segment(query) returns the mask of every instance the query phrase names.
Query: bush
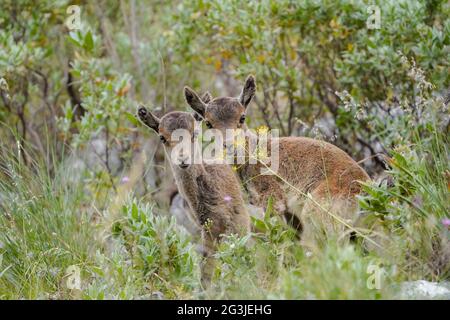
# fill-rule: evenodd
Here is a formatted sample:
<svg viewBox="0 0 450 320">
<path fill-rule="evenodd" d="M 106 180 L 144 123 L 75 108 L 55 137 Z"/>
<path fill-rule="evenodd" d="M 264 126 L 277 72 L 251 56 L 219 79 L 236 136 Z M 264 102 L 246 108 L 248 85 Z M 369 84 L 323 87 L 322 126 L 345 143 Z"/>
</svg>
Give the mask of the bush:
<svg viewBox="0 0 450 320">
<path fill-rule="evenodd" d="M 121 234 L 126 246 L 132 255 L 134 266 L 143 271 L 146 276 L 151 277 L 155 275 L 163 281 L 169 279 L 187 287 L 191 289 L 197 285 L 198 263 L 199 258 L 197 257 L 191 241 L 191 237 L 177 225 L 174 217 L 163 217 L 153 215 L 152 210 L 148 205 L 144 206 L 140 206 L 133 202 L 123 207 L 123 212 L 125 217 L 125 221 L 118 221 L 114 226 L 115 232 Z"/>
</svg>

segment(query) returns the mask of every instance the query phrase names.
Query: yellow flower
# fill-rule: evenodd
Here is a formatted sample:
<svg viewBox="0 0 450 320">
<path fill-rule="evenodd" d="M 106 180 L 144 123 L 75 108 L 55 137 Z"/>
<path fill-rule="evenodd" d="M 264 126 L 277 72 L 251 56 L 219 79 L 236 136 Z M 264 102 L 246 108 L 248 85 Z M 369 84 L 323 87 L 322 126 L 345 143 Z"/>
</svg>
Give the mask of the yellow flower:
<svg viewBox="0 0 450 320">
<path fill-rule="evenodd" d="M 202 12 L 201 11 L 197 11 L 197 12 L 192 13 L 190 17 L 194 20 L 198 18 L 202 15 Z"/>
<path fill-rule="evenodd" d="M 269 130 L 270 129 L 266 126 L 264 125 L 260 125 L 262 126 L 259 126 L 256 130 L 258 134 L 263 135 L 261 134 L 266 134 Z"/>
<path fill-rule="evenodd" d="M 214 64 L 215 69 L 218 73 L 221 70 L 222 66 L 222 61 L 219 59 L 217 59 Z"/>
<path fill-rule="evenodd" d="M 223 55 L 221 56 L 225 59 L 228 60 L 232 57 L 232 52 L 228 50 L 223 50 L 221 54 Z"/>
<path fill-rule="evenodd" d="M 259 63 L 264 63 L 266 59 L 265 55 L 261 54 L 262 55 L 258 55 L 257 58 L 256 58 Z"/>
<path fill-rule="evenodd" d="M 245 146 L 245 137 L 239 136 L 234 142 L 234 146 L 236 147 Z"/>
<path fill-rule="evenodd" d="M 224 160 L 226 156 L 226 150 L 223 150 L 222 154 L 218 153 L 215 158 L 217 160 Z"/>
<path fill-rule="evenodd" d="M 258 159 L 263 159 L 267 158 L 267 150 L 262 149 L 258 149 Z"/>
<path fill-rule="evenodd" d="M 339 23 L 337 22 L 333 19 L 332 19 L 329 24 L 330 27 L 334 29 L 340 28 L 339 27 Z"/>
</svg>

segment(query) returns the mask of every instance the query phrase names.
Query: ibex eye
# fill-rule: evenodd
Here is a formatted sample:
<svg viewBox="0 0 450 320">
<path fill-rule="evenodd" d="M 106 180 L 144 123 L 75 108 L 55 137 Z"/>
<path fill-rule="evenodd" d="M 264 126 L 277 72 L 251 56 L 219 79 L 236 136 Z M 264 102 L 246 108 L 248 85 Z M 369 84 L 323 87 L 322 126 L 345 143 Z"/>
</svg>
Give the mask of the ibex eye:
<svg viewBox="0 0 450 320">
<path fill-rule="evenodd" d="M 160 140 L 164 143 L 167 141 L 165 137 L 161 135 L 160 138 Z"/>
<path fill-rule="evenodd" d="M 212 126 L 210 122 L 206 122 L 206 126 L 210 129 L 212 128 Z"/>
<path fill-rule="evenodd" d="M 242 115 L 240 118 L 239 122 L 242 124 L 244 123 L 246 118 L 245 115 Z"/>
</svg>

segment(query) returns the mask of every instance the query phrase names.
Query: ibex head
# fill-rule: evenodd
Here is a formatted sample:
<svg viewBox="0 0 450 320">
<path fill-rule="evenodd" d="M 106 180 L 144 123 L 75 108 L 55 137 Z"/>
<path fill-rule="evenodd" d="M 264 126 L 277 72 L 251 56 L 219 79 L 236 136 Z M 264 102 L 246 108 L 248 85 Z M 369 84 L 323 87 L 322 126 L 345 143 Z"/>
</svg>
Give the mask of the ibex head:
<svg viewBox="0 0 450 320">
<path fill-rule="evenodd" d="M 193 150 L 196 150 L 191 146 L 194 144 L 197 134 L 194 116 L 190 113 L 184 112 L 171 112 L 166 114 L 160 119 L 150 112 L 143 105 L 138 108 L 137 114 L 138 118 L 147 126 L 155 131 L 158 135 L 167 153 L 171 157 L 171 161 L 182 169 L 188 168 L 193 162 Z"/>
<path fill-rule="evenodd" d="M 184 89 L 185 99 L 190 106 L 199 116 L 203 118 L 208 128 L 212 128 L 220 130 L 225 137 L 225 129 L 236 129 L 241 128 L 244 126 L 246 114 L 246 110 L 252 99 L 255 94 L 256 89 L 255 76 L 249 75 L 246 80 L 240 95 L 237 97 L 221 97 L 213 99 L 207 92 L 201 99 L 195 91 L 186 86 Z"/>
</svg>

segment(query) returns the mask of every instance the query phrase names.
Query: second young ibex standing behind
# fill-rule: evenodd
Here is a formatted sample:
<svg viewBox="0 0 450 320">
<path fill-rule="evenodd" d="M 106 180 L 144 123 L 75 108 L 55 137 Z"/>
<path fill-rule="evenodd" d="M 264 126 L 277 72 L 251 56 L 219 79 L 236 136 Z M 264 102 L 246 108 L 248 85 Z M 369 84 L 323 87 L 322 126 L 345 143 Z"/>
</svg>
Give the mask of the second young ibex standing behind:
<svg viewBox="0 0 450 320">
<path fill-rule="evenodd" d="M 176 130 L 185 130 L 192 146 L 189 150 L 197 150 L 193 146 L 196 142 L 196 132 L 195 128 L 196 122 L 192 114 L 184 112 L 170 112 L 159 119 L 142 106 L 138 110 L 138 116 L 143 123 L 157 133 L 163 143 L 166 154 L 169 158 L 171 166 L 179 191 L 183 197 L 187 201 L 196 221 L 200 224 L 205 260 L 202 267 L 202 283 L 206 285 L 210 282 L 213 261 L 211 257 L 222 235 L 236 234 L 241 235 L 248 233 L 250 229 L 250 219 L 242 198 L 239 181 L 231 168 L 227 165 L 221 165 L 195 164 L 193 160 L 195 155 L 186 153 L 180 148 L 180 152 L 173 152 L 176 144 L 181 143 L 172 136 Z"/>
<path fill-rule="evenodd" d="M 279 151 L 279 168 L 275 175 L 261 175 L 261 170 L 265 167 L 260 163 L 254 164 L 246 163 L 239 166 L 238 173 L 250 196 L 251 203 L 261 207 L 266 207 L 269 198 L 273 196 L 275 209 L 280 213 L 285 215 L 298 228 L 303 229 L 301 234 L 302 240 L 306 245 L 315 244 L 317 239 L 329 231 L 337 232 L 339 237 L 350 226 L 355 223 L 355 195 L 361 191 L 360 181 L 370 180 L 368 174 L 347 154 L 337 147 L 324 141 L 301 137 L 282 137 L 278 139 Z M 256 84 L 253 76 L 249 76 L 239 97 L 225 97 L 202 99 L 189 87 L 185 87 L 185 98 L 188 103 L 204 120 L 207 126 L 221 131 L 224 137 L 228 136 L 225 131 L 232 129 L 241 129 L 248 131 L 245 124 L 247 108 L 256 92 Z"/>
</svg>

